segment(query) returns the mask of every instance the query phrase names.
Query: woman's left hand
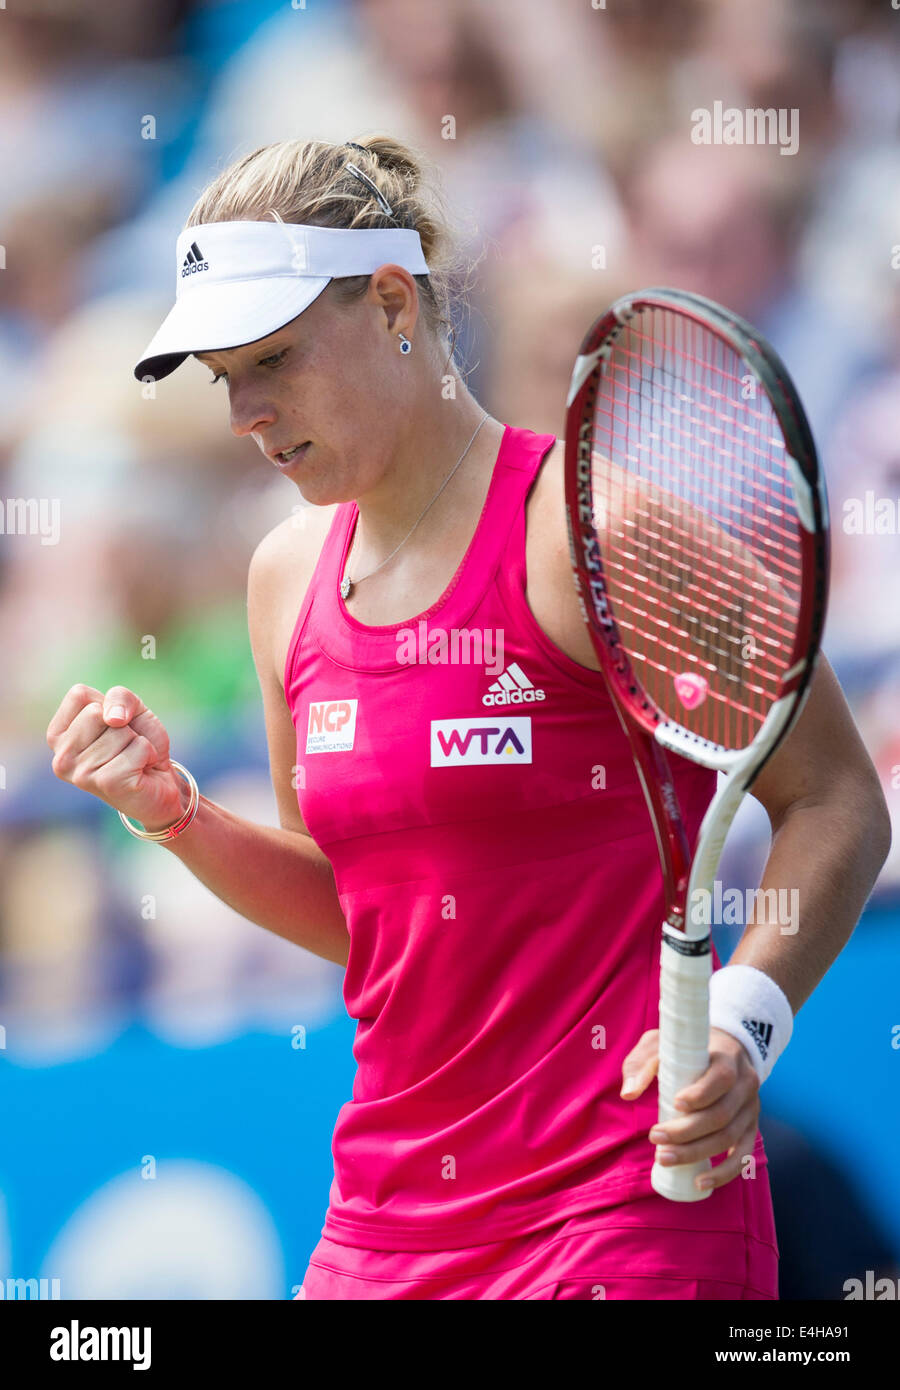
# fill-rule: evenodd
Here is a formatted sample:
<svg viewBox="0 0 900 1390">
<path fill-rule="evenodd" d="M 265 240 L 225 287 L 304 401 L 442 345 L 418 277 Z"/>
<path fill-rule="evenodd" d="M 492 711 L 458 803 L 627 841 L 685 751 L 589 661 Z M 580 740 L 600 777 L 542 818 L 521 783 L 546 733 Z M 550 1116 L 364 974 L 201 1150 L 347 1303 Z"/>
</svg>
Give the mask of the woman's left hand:
<svg viewBox="0 0 900 1390">
<path fill-rule="evenodd" d="M 754 1153 L 760 1109 L 758 1076 L 743 1045 L 729 1034 L 711 1027 L 708 1069 L 699 1079 L 677 1093 L 674 1105 L 684 1114 L 652 1128 L 647 1138 L 658 1147 L 657 1160 L 665 1166 L 681 1165 L 727 1153 L 727 1157 L 698 1180 L 699 1187 L 721 1187 L 739 1174 L 745 1159 Z M 651 1030 L 645 1033 L 623 1063 L 622 1098 L 630 1100 L 640 1096 L 657 1073 L 659 1031 Z M 629 1090 L 624 1083 L 633 1081 Z"/>
</svg>

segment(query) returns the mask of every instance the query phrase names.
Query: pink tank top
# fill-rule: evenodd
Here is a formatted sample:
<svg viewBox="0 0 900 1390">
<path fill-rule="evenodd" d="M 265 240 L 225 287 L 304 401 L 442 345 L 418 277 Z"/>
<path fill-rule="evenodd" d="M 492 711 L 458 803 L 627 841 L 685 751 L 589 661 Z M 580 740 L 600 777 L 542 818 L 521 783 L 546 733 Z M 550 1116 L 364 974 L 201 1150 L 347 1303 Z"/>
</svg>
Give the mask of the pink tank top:
<svg viewBox="0 0 900 1390">
<path fill-rule="evenodd" d="M 525 600 L 525 500 L 554 437 L 506 426 L 481 517 L 465 557 L 443 595 L 426 613 L 391 627 L 364 627 L 346 611 L 338 587 L 358 508 L 351 502 L 338 507 L 296 624 L 286 662 L 285 693 L 297 733 L 298 801 L 305 824 L 331 863 L 351 939 L 343 999 L 356 1024 L 353 1098 L 340 1109 L 333 1140 L 334 1175 L 323 1233 L 347 1245 L 396 1250 L 450 1249 L 503 1239 L 600 1207 L 648 1195 L 653 1149 L 646 1136 L 657 1116 L 656 1084 L 634 1103 L 619 1099 L 622 1061 L 644 1030 L 658 1026 L 662 882 L 654 837 L 628 745 L 600 675 L 568 658 L 542 631 Z M 694 835 L 715 787 L 715 774 L 673 758 L 689 834 Z"/>
</svg>

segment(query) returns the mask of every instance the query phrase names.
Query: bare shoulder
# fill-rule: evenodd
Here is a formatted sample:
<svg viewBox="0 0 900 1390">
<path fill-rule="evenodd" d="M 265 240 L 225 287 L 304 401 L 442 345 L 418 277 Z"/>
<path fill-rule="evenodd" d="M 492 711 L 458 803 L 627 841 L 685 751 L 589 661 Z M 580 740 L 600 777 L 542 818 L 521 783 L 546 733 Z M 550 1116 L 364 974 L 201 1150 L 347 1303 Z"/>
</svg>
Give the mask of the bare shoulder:
<svg viewBox="0 0 900 1390">
<path fill-rule="evenodd" d="M 542 462 L 528 498 L 528 511 L 539 511 L 543 513 L 546 508 L 554 511 L 554 499 L 558 499 L 560 505 L 558 510 L 563 523 L 563 529 L 565 533 L 564 502 L 564 479 L 565 441 L 558 438 Z"/>
<path fill-rule="evenodd" d="M 258 669 L 262 669 L 261 663 L 274 672 L 280 682 L 294 625 L 335 513 L 337 504 L 322 507 L 303 504 L 275 526 L 259 541 L 251 558 L 248 574 L 248 619 L 251 644 Z"/>
<path fill-rule="evenodd" d="M 547 636 L 571 659 L 592 670 L 599 670 L 599 663 L 581 613 L 574 585 L 566 522 L 564 481 L 565 441 L 558 439 L 545 458 L 529 493 L 526 508 L 526 599 L 533 614 Z"/>
<path fill-rule="evenodd" d="M 258 543 L 251 559 L 251 567 L 263 574 L 286 562 L 300 566 L 311 560 L 314 567 L 338 505 L 320 506 L 302 504 L 295 507 L 291 514 L 275 525 Z"/>
</svg>

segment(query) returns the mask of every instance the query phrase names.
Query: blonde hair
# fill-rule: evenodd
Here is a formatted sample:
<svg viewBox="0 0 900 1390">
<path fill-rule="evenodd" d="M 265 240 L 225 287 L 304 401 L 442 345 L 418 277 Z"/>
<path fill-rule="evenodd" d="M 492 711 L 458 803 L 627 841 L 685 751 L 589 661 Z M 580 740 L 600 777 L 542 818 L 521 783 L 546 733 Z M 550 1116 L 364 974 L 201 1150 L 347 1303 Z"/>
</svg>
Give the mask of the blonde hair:
<svg viewBox="0 0 900 1390">
<path fill-rule="evenodd" d="M 451 357 L 456 347 L 456 332 L 451 319 L 451 299 L 466 291 L 464 262 L 443 201 L 436 167 L 421 153 L 386 135 L 372 135 L 357 142 L 364 150 L 317 140 L 287 140 L 264 146 L 235 161 L 213 180 L 197 200 L 184 226 L 189 227 L 217 221 L 262 220 L 272 217 L 285 222 L 335 228 L 398 227 L 417 230 L 430 274 L 415 276 L 425 326 L 442 341 L 449 339 Z M 351 303 L 365 295 L 370 275 L 335 278 L 328 287 L 339 304 Z M 371 189 L 345 166 L 355 164 L 375 185 L 393 213 L 388 215 Z"/>
</svg>

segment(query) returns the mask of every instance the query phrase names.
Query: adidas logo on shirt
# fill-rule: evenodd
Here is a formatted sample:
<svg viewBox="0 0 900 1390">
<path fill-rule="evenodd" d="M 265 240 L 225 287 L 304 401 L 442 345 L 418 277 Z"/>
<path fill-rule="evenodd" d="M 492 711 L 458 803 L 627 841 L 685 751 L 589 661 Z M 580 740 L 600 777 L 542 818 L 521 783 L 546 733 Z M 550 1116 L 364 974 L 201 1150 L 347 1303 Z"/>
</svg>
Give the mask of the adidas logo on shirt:
<svg viewBox="0 0 900 1390">
<path fill-rule="evenodd" d="M 193 242 L 183 262 L 181 272 L 182 278 L 194 273 L 209 269 L 209 263 L 204 258 L 196 242 Z"/>
<path fill-rule="evenodd" d="M 752 1019 L 742 1019 L 742 1025 L 750 1034 L 756 1043 L 763 1060 L 766 1059 L 773 1029 L 772 1023 L 767 1023 Z"/>
<path fill-rule="evenodd" d="M 546 698 L 544 690 L 535 688 L 518 664 L 514 662 L 508 665 L 496 682 L 489 687 L 489 691 L 483 697 L 483 704 L 487 706 L 501 706 L 542 701 Z"/>
</svg>

